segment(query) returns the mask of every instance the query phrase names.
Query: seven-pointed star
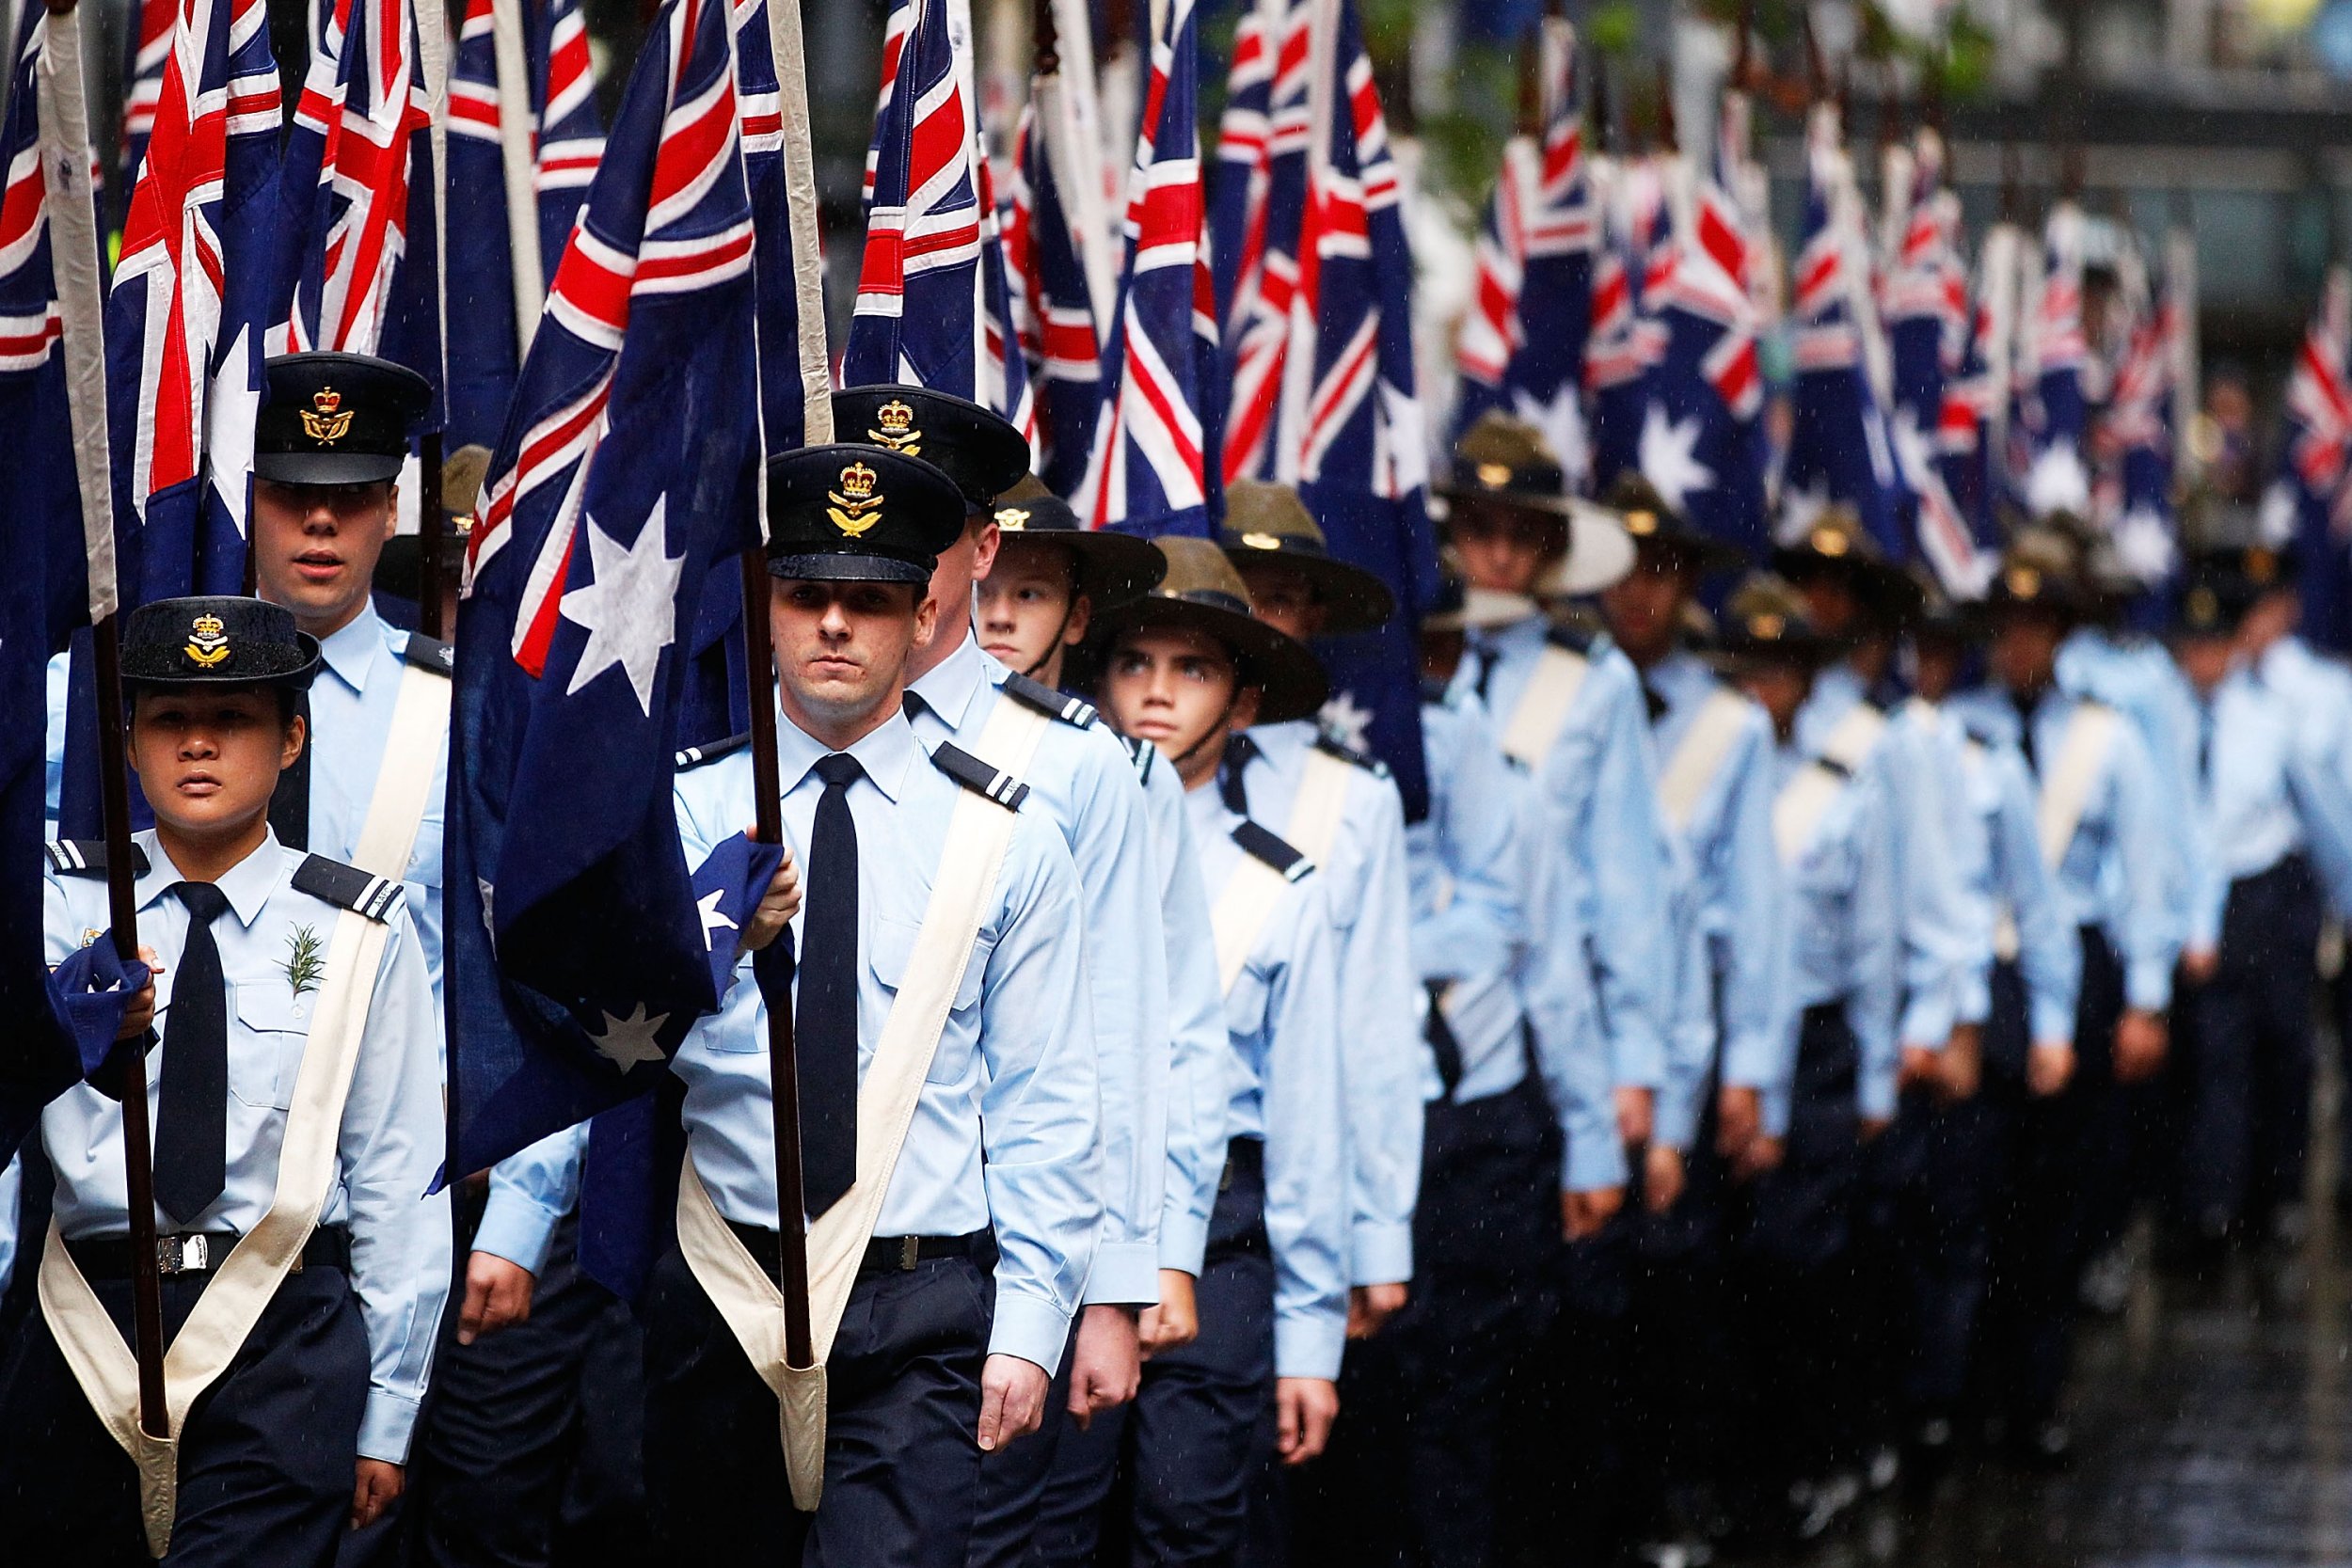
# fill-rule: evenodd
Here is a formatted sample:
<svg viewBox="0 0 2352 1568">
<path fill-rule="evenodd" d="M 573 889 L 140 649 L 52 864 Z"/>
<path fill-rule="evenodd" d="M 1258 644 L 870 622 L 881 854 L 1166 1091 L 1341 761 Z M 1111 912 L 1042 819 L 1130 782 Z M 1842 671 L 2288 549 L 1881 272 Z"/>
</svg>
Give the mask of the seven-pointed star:
<svg viewBox="0 0 2352 1568">
<path fill-rule="evenodd" d="M 254 424 L 262 400 L 262 390 L 249 385 L 248 327 L 243 327 L 225 356 L 218 372 L 212 377 L 207 417 L 207 448 L 213 485 L 231 517 L 244 524 L 246 509 L 246 479 L 252 467 Z"/>
<path fill-rule="evenodd" d="M 1652 402 L 1646 408 L 1638 446 L 1638 467 L 1643 476 L 1658 490 L 1661 499 L 1677 513 L 1685 510 L 1689 495 L 1714 487 L 1715 478 L 1712 470 L 1696 460 L 1694 452 L 1701 432 L 1697 414 L 1679 421 L 1671 420 L 1662 405 Z"/>
<path fill-rule="evenodd" d="M 717 889 L 697 902 L 700 913 L 707 952 L 712 949 L 715 933 L 720 929 L 739 930 L 739 924 L 718 909 L 724 896 L 725 889 Z"/>
<path fill-rule="evenodd" d="M 1320 711 L 1319 718 L 1327 730 L 1350 748 L 1360 752 L 1366 749 L 1369 725 L 1374 716 L 1372 711 L 1359 704 L 1351 691 L 1343 691 L 1334 695 Z"/>
<path fill-rule="evenodd" d="M 664 1055 L 656 1038 L 658 1029 L 666 1022 L 668 1014 L 647 1016 L 644 1003 L 635 1004 L 631 1014 L 627 1020 L 604 1013 L 605 1030 L 589 1035 L 598 1053 L 625 1072 L 641 1063 L 661 1061 Z"/>
<path fill-rule="evenodd" d="M 648 719 L 661 650 L 675 641 L 675 599 L 685 558 L 667 554 L 666 494 L 657 499 L 631 545 L 622 546 L 591 515 L 583 516 L 581 525 L 590 547 L 592 582 L 564 594 L 560 614 L 587 629 L 589 635 L 574 671 L 566 694 L 577 693 L 605 669 L 621 667 Z"/>
</svg>

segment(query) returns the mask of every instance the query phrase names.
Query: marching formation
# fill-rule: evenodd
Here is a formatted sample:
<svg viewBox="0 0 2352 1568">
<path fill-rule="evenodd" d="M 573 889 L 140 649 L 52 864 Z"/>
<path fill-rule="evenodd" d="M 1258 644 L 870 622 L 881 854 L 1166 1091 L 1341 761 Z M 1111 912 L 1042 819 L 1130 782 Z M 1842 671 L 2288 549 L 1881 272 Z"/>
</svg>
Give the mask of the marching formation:
<svg viewBox="0 0 2352 1568">
<path fill-rule="evenodd" d="M 2352 672 L 2303 638 L 2343 626 L 2352 284 L 2332 284 L 2289 397 L 2296 429 L 2265 532 L 2192 529 L 2193 277 L 2058 201 L 2038 253 L 2004 224 L 1970 267 L 1934 133 L 1886 150 L 1877 240 L 1833 103 L 1811 107 L 1803 244 L 1782 263 L 1751 154 L 1745 23 L 1712 156 L 1607 151 L 1563 22 L 1543 24 L 1475 262 L 1450 439 L 1433 443 L 1416 380 L 1409 201 L 1352 0 L 1259 0 L 1242 12 L 1213 180 L 1200 155 L 1199 23 L 1190 0 L 1150 8 L 1123 211 L 1112 217 L 1085 7 L 1039 6 L 1035 89 L 1003 170 L 989 163 L 961 7 L 899 0 L 889 12 L 850 331 L 827 343 L 798 0 L 664 0 L 604 131 L 571 4 L 332 7 L 289 115 L 260 0 L 151 0 L 134 45 L 130 167 L 109 280 L 72 9 L 24 8 L 0 131 L 0 539 L 2 993 L 17 1029 L 0 1059 L 0 1538 L 26 1563 L 1435 1564 L 1706 1560 L 1820 1539 L 1871 1491 L 1933 1484 L 1962 1450 L 2060 1466 L 2074 1320 L 2116 1292 L 2142 1214 L 2191 1263 L 2300 1222 L 2322 934 L 2352 912 Z"/>
</svg>

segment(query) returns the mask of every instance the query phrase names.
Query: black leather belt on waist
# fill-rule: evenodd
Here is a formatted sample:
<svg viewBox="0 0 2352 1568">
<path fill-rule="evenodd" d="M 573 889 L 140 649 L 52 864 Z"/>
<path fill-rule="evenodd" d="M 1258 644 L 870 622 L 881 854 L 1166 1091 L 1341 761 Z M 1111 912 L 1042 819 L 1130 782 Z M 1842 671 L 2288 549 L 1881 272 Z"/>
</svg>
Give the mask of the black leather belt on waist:
<svg viewBox="0 0 2352 1568">
<path fill-rule="evenodd" d="M 955 1236 L 912 1236 L 878 1237 L 869 1242 L 860 1263 L 859 1274 L 913 1271 L 920 1261 L 950 1258 L 981 1258 L 993 1243 L 993 1232 L 984 1229 Z M 728 1221 L 729 1226 L 762 1268 L 772 1274 L 779 1267 L 780 1239 L 774 1230 Z"/>
<path fill-rule="evenodd" d="M 1218 1191 L 1223 1192 L 1231 1189 L 1238 1173 L 1263 1179 L 1263 1140 L 1248 1137 L 1236 1137 L 1230 1141 L 1226 1161 L 1220 1176 Z"/>
<path fill-rule="evenodd" d="M 215 1274 L 221 1268 L 241 1237 L 235 1232 L 162 1233 L 156 1241 L 160 1275 L 166 1278 Z M 133 1255 L 128 1236 L 103 1236 L 66 1242 L 67 1249 L 86 1279 L 120 1280 L 133 1276 Z M 349 1230 L 340 1227 L 313 1229 L 291 1269 L 298 1275 L 307 1267 L 326 1267 L 348 1273 L 350 1268 Z"/>
</svg>

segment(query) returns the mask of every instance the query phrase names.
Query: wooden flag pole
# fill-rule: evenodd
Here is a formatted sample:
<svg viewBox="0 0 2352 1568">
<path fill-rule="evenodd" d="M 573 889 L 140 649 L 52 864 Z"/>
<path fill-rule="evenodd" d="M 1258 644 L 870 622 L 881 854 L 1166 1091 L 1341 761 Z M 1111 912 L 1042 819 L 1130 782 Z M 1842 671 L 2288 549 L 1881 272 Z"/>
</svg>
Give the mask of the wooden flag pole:
<svg viewBox="0 0 2352 1568">
<path fill-rule="evenodd" d="M 444 434 L 434 430 L 420 438 L 420 483 L 419 629 L 425 637 L 447 641 L 453 631 L 445 625 L 442 577 L 447 529 L 443 510 Z"/>
</svg>

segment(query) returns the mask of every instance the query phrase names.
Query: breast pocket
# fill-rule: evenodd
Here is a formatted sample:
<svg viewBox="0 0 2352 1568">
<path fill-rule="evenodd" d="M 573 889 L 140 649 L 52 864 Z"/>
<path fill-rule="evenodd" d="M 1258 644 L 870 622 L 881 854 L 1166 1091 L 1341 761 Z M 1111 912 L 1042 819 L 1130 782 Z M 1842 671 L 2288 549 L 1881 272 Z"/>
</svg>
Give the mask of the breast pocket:
<svg viewBox="0 0 2352 1568">
<path fill-rule="evenodd" d="M 969 1070 L 972 1040 L 977 1037 L 977 1012 L 993 941 L 985 931 L 977 937 L 956 990 L 951 1006 L 951 1026 L 945 1031 L 927 1076 L 933 1084 L 961 1082 Z M 865 932 L 868 967 L 889 994 L 894 1009 L 899 993 L 910 975 L 920 929 L 918 925 L 879 916 L 868 923 Z"/>
<path fill-rule="evenodd" d="M 295 997 L 284 976 L 234 982 L 233 1011 L 238 1024 L 230 1040 L 228 1085 L 231 1096 L 250 1107 L 287 1109 L 291 1104 L 318 995 L 313 990 Z"/>
</svg>

